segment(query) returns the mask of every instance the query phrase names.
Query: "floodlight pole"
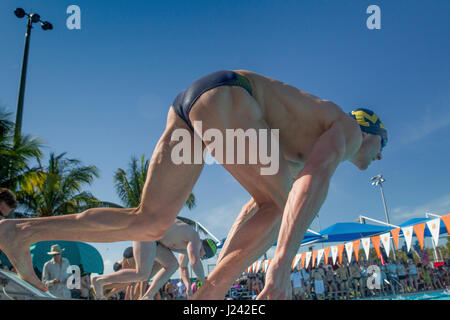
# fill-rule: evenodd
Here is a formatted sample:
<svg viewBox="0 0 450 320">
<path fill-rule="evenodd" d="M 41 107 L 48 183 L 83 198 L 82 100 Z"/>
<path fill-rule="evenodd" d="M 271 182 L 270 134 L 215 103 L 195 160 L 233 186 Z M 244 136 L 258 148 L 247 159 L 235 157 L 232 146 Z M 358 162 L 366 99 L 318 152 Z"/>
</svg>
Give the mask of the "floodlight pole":
<svg viewBox="0 0 450 320">
<path fill-rule="evenodd" d="M 26 77 L 28 61 L 31 32 L 33 23 L 40 23 L 43 30 L 52 30 L 53 28 L 52 24 L 46 21 L 41 21 L 39 15 L 35 13 L 27 14 L 22 8 L 17 8 L 14 13 L 19 18 L 27 17 L 27 27 L 25 37 L 25 43 L 20 79 L 19 90 L 17 104 L 17 109 L 15 126 L 14 141 L 16 145 L 20 139 L 21 133 L 24 100 L 26 81 Z"/>
<path fill-rule="evenodd" d="M 22 120 L 23 111 L 24 97 L 26 81 L 26 77 L 28 60 L 30 39 L 31 35 L 32 25 L 31 16 L 29 16 L 28 19 L 26 32 L 25 37 L 25 45 L 22 63 L 21 75 L 20 78 L 19 91 L 17 103 L 17 110 L 15 128 L 15 143 L 17 143 L 19 138 L 21 134 Z"/>
<path fill-rule="evenodd" d="M 376 186 L 380 186 L 380 189 L 383 203 L 385 212 L 386 221 L 389 225 L 390 223 L 390 221 L 387 208 L 383 190 L 382 183 L 386 181 L 385 180 L 381 174 L 379 174 L 376 176 L 371 178 L 372 184 L 372 185 Z M 395 247 L 393 241 L 390 239 L 391 242 L 393 255 L 395 260 L 396 260 Z"/>
</svg>

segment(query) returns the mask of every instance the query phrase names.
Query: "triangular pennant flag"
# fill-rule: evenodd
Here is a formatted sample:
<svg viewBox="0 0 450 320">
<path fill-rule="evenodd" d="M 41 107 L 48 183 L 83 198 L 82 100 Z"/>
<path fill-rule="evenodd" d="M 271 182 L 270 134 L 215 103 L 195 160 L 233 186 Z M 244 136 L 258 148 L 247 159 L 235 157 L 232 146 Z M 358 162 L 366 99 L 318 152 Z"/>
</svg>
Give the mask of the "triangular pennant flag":
<svg viewBox="0 0 450 320">
<path fill-rule="evenodd" d="M 377 236 L 371 237 L 372 242 L 374 246 L 376 253 L 379 259 L 381 257 L 380 248 L 380 237 L 379 235 Z"/>
<path fill-rule="evenodd" d="M 301 257 L 301 254 L 296 254 L 295 258 L 293 259 L 292 270 L 294 270 L 298 263 Z"/>
<path fill-rule="evenodd" d="M 324 253 L 324 249 L 319 249 L 318 252 L 317 261 L 317 265 L 319 265 Z"/>
<path fill-rule="evenodd" d="M 262 272 L 265 273 L 267 270 L 267 266 L 268 268 L 267 263 L 268 265 L 268 260 L 263 260 L 262 268 Z"/>
<path fill-rule="evenodd" d="M 438 246 L 439 235 L 440 231 L 440 218 L 437 218 L 426 222 L 426 224 L 432 236 L 435 246 Z"/>
<path fill-rule="evenodd" d="M 257 269 L 256 272 L 258 272 L 262 270 L 262 267 L 263 261 L 258 261 L 257 265 Z"/>
<path fill-rule="evenodd" d="M 395 245 L 398 250 L 399 246 L 399 235 L 401 228 L 395 228 L 397 229 L 392 229 L 391 231 L 392 237 L 394 241 Z"/>
<path fill-rule="evenodd" d="M 315 266 L 317 254 L 317 251 L 313 251 L 312 256 L 312 267 L 314 268 Z"/>
<path fill-rule="evenodd" d="M 366 257 L 366 261 L 367 260 L 369 259 L 370 247 L 370 238 L 365 238 L 361 239 L 361 240 Z"/>
<path fill-rule="evenodd" d="M 353 248 L 355 256 L 356 261 L 359 261 L 359 250 L 360 242 L 361 240 L 359 239 L 354 241 L 353 242 Z"/>
<path fill-rule="evenodd" d="M 301 268 L 304 269 L 305 267 L 305 263 L 306 255 L 307 254 L 303 253 L 301 255 Z"/>
<path fill-rule="evenodd" d="M 307 251 L 306 253 L 305 264 L 305 268 L 307 269 L 309 265 L 309 263 L 311 259 L 312 253 L 311 251 Z"/>
<path fill-rule="evenodd" d="M 345 247 L 347 255 L 348 261 L 348 263 L 350 263 L 352 259 L 353 243 L 354 242 L 347 242 L 346 244 L 345 242 Z"/>
<path fill-rule="evenodd" d="M 390 232 L 388 232 L 381 235 L 380 234 L 380 238 L 386 253 L 386 256 L 389 257 L 390 247 Z"/>
<path fill-rule="evenodd" d="M 425 223 L 421 223 L 413 226 L 415 233 L 420 245 L 420 246 L 423 251 L 424 243 L 424 237 Z"/>
<path fill-rule="evenodd" d="M 407 252 L 411 251 L 410 250 L 412 239 L 413 231 L 413 227 L 411 226 L 407 226 L 409 227 L 405 227 L 401 228 L 402 232 L 404 236 L 407 247 Z"/>
<path fill-rule="evenodd" d="M 450 214 L 448 214 L 446 215 L 441 217 L 441 218 L 443 221 L 446 227 L 447 231 L 447 233 L 449 233 L 450 235 Z"/>
<path fill-rule="evenodd" d="M 331 248 L 331 252 L 333 265 L 337 264 L 336 263 L 336 259 L 338 254 L 338 250 L 337 246 L 332 246 Z"/>
<path fill-rule="evenodd" d="M 330 247 L 328 247 L 324 249 L 324 254 L 325 264 L 328 264 L 329 253 L 330 251 Z"/>
<path fill-rule="evenodd" d="M 338 245 L 338 251 L 339 263 L 342 264 L 342 259 L 344 247 L 344 244 L 340 244 L 342 245 Z"/>
</svg>

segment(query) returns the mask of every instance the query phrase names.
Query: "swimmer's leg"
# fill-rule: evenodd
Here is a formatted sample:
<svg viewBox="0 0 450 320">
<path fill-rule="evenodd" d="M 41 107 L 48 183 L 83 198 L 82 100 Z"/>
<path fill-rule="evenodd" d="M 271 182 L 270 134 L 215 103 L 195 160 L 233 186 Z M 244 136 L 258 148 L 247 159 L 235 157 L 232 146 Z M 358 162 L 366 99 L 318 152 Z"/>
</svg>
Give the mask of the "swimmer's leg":
<svg viewBox="0 0 450 320">
<path fill-rule="evenodd" d="M 217 150 L 212 149 L 210 153 L 219 161 L 224 162 L 223 167 L 231 173 L 250 194 L 259 208 L 255 214 L 243 214 L 240 221 L 233 227 L 235 231 L 227 241 L 225 253 L 221 254 L 220 261 L 209 275 L 207 280 L 201 287 L 194 296 L 195 299 L 222 299 L 235 279 L 242 273 L 249 264 L 257 259 L 274 244 L 279 231 L 283 211 L 293 180 L 286 161 L 279 152 L 272 155 L 273 164 L 279 169 L 271 174 L 262 175 L 262 169 L 269 166 L 264 165 L 259 156 L 256 163 L 232 164 L 217 158 Z M 202 120 L 203 133 L 210 129 L 215 129 L 221 131 L 223 137 L 227 137 L 227 129 L 240 129 L 245 132 L 248 130 L 260 133 L 264 131 L 267 133 L 267 141 L 258 141 L 265 137 L 257 136 L 257 143 L 266 144 L 268 150 L 279 150 L 279 142 L 276 136 L 272 136 L 270 128 L 263 118 L 262 109 L 255 100 L 244 89 L 237 87 L 218 87 L 202 95 L 191 110 L 190 119 L 195 127 L 195 120 Z M 247 142 L 244 147 L 245 157 L 248 160 L 252 150 Z M 231 151 L 236 155 L 236 145 L 234 150 L 227 150 L 226 144 L 221 154 L 225 155 Z M 209 149 L 212 142 L 204 141 Z"/>
<path fill-rule="evenodd" d="M 103 286 L 108 283 L 133 283 L 147 280 L 150 275 L 155 257 L 156 251 L 156 242 L 139 242 L 133 241 L 133 256 L 136 262 L 136 269 L 123 269 L 111 274 L 100 276 L 92 277 L 92 284 L 96 297 L 100 299 L 104 299 L 103 290 Z"/>
<path fill-rule="evenodd" d="M 171 108 L 168 114 L 166 129 L 160 139 L 152 155 L 139 207 L 130 209 L 114 208 L 92 208 L 78 214 L 74 214 L 44 218 L 22 219 L 7 219 L 0 222 L 0 248 L 8 257 L 20 276 L 25 280 L 40 289 L 46 291 L 47 289 L 37 277 L 32 266 L 29 247 L 34 243 L 42 241 L 60 240 L 94 242 L 139 241 L 154 241 L 160 239 L 171 224 L 182 208 L 201 172 L 204 164 L 196 164 L 193 160 L 188 164 L 175 164 L 172 159 L 172 150 L 180 143 L 172 140 L 172 134 L 177 130 L 184 129 L 191 139 L 191 148 L 194 148 L 194 135 L 185 122 Z"/>
<path fill-rule="evenodd" d="M 162 245 L 158 245 L 157 248 L 156 260 L 159 264 L 160 268 L 155 275 L 150 286 L 147 291 L 141 299 L 146 300 L 152 299 L 159 289 L 163 287 L 164 285 L 176 271 L 178 268 L 178 262 L 172 251 Z"/>
</svg>

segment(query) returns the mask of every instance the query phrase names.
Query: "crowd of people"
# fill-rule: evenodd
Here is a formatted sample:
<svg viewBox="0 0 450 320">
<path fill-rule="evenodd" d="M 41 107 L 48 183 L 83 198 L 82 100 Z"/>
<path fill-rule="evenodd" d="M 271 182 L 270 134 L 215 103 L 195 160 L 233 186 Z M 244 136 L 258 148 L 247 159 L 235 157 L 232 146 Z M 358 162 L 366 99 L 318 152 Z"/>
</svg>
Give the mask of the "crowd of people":
<svg viewBox="0 0 450 320">
<path fill-rule="evenodd" d="M 433 264 L 426 262 L 415 262 L 411 259 L 403 260 L 388 259 L 384 264 L 379 261 L 370 262 L 366 260 L 359 262 L 355 260 L 348 264 L 344 257 L 342 262 L 335 265 L 321 263 L 313 268 L 311 264 L 306 268 L 296 267 L 291 274 L 292 296 L 293 300 L 304 300 L 329 299 L 336 300 L 345 299 L 366 298 L 396 294 L 407 294 L 422 291 L 443 289 L 450 285 L 450 260 L 437 267 Z M 260 273 L 247 274 L 236 281 L 227 298 L 232 299 L 255 299 L 264 284 L 264 276 Z"/>
</svg>

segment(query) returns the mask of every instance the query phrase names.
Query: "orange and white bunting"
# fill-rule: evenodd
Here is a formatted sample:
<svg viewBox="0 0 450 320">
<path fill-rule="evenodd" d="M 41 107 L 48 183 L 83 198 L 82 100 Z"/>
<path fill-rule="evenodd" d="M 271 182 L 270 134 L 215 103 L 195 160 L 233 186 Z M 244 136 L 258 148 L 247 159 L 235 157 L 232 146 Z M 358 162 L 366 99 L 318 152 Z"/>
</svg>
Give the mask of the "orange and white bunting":
<svg viewBox="0 0 450 320">
<path fill-rule="evenodd" d="M 407 226 L 409 227 L 405 227 L 401 228 L 401 229 L 403 233 L 404 237 L 407 246 L 407 250 L 409 253 L 411 246 L 413 231 L 413 227 L 411 226 Z"/>
<path fill-rule="evenodd" d="M 359 261 L 359 250 L 360 242 L 361 240 L 359 239 L 354 241 L 353 242 L 353 248 L 355 256 L 356 261 Z"/>
<path fill-rule="evenodd" d="M 424 237 L 425 223 L 419 223 L 421 224 L 414 225 L 413 228 L 416 235 L 417 239 L 419 242 L 421 248 L 423 251 L 424 243 Z"/>
<path fill-rule="evenodd" d="M 300 260 L 301 256 L 301 254 L 296 254 L 296 255 L 293 260 L 292 267 L 292 269 L 293 271 L 298 264 Z"/>
<path fill-rule="evenodd" d="M 337 246 L 332 246 L 331 249 L 332 262 L 334 266 L 336 263 L 336 259 L 338 254 L 338 250 Z"/>
<path fill-rule="evenodd" d="M 378 258 L 381 258 L 380 245 L 380 235 L 376 235 L 378 236 L 371 237 L 372 242 L 373 244 Z"/>
<path fill-rule="evenodd" d="M 370 247 L 370 238 L 362 238 L 361 241 L 366 257 L 366 261 L 367 260 L 369 259 Z"/>
<path fill-rule="evenodd" d="M 304 269 L 305 267 L 305 263 L 306 255 L 307 254 L 303 253 L 301 255 L 301 268 Z"/>
<path fill-rule="evenodd" d="M 386 252 L 386 254 L 389 258 L 390 248 L 390 232 L 388 232 L 381 235 L 380 236 L 381 241 Z"/>
<path fill-rule="evenodd" d="M 339 263 L 342 264 L 343 253 L 344 249 L 344 244 L 339 245 L 336 247 L 338 247 L 338 251 Z"/>
<path fill-rule="evenodd" d="M 446 227 L 447 231 L 447 233 L 449 233 L 450 235 L 450 214 L 448 214 L 441 217 L 441 218 L 443 221 Z"/>
<path fill-rule="evenodd" d="M 305 255 L 305 268 L 307 269 L 312 256 L 312 252 L 311 251 L 307 251 Z"/>
<path fill-rule="evenodd" d="M 313 251 L 312 254 L 312 267 L 313 269 L 316 265 L 316 263 L 317 251 Z"/>
<path fill-rule="evenodd" d="M 323 256 L 324 252 L 324 249 L 320 249 L 318 250 L 317 259 L 317 265 L 319 265 Z"/>
<path fill-rule="evenodd" d="M 351 262 L 352 258 L 353 246 L 353 242 L 349 242 L 345 243 L 345 249 L 347 254 L 348 262 L 349 263 Z"/>
<path fill-rule="evenodd" d="M 396 228 L 391 230 L 392 237 L 394 241 L 394 243 L 397 249 L 399 248 L 399 235 L 401 228 Z"/>
<path fill-rule="evenodd" d="M 324 249 L 324 254 L 325 264 L 328 264 L 329 253 L 330 251 L 330 247 L 328 247 Z"/>
<path fill-rule="evenodd" d="M 262 269 L 262 267 L 263 261 L 259 260 L 257 263 L 256 271 L 257 273 L 261 271 Z"/>
<path fill-rule="evenodd" d="M 438 246 L 439 237 L 440 229 L 440 218 L 437 218 L 426 222 L 426 224 L 432 236 L 435 246 Z"/>
</svg>

